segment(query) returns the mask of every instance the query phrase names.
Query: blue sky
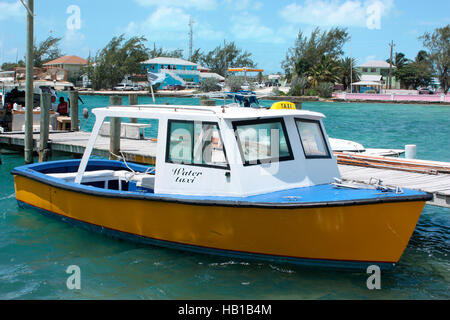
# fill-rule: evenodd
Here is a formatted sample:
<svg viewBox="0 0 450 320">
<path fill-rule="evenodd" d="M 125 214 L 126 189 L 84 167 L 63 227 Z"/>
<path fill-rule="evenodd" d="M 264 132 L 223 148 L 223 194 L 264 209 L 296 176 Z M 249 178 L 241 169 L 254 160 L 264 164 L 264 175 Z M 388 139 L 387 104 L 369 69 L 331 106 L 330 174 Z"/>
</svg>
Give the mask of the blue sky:
<svg viewBox="0 0 450 320">
<path fill-rule="evenodd" d="M 385 60 L 389 54 L 389 43 L 392 39 L 396 43 L 395 51 L 405 53 L 407 57 L 414 58 L 417 52 L 423 48 L 417 36 L 450 23 L 450 0 L 421 1 L 415 0 L 285 0 L 274 1 L 254 0 L 107 0 L 35 0 L 35 38 L 38 43 L 51 34 L 63 38 L 62 47 L 63 53 L 87 58 L 89 53 L 94 54 L 106 45 L 113 36 L 124 33 L 129 36 L 144 35 L 148 40 L 148 45 L 173 49 L 181 48 L 188 56 L 188 23 L 191 16 L 194 20 L 194 47 L 208 52 L 224 41 L 234 41 L 239 47 L 252 53 L 254 61 L 268 73 L 281 71 L 280 63 L 284 58 L 288 48 L 292 47 L 300 29 L 307 35 L 317 26 L 325 30 L 334 26 L 347 27 L 352 40 L 344 46 L 345 55 L 355 57 L 360 64 L 372 59 Z M 25 52 L 25 35 L 26 25 L 25 10 L 19 0 L 0 0 L 0 64 L 6 61 L 15 61 L 17 56 L 22 59 Z M 74 23 L 74 12 L 69 6 L 77 6 L 80 11 L 80 24 Z"/>
</svg>

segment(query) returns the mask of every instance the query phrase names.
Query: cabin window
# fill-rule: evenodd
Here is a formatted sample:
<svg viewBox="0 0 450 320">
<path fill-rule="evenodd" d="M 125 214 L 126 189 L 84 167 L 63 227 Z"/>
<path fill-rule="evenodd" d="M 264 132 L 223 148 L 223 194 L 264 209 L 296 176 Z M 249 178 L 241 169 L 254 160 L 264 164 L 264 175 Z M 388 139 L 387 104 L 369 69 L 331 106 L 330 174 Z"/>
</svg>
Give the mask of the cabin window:
<svg viewBox="0 0 450 320">
<path fill-rule="evenodd" d="M 319 121 L 309 120 L 304 119 L 300 120 L 296 119 L 296 123 L 305 155 L 306 158 L 331 158 L 330 153 L 327 146 L 321 126 Z"/>
<path fill-rule="evenodd" d="M 234 122 L 233 125 L 242 158 L 245 166 L 290 160 L 294 160 L 284 122 L 280 117 L 274 119 L 270 119 Z"/>
<path fill-rule="evenodd" d="M 217 123 L 206 122 L 169 120 L 168 127 L 168 142 L 166 158 L 166 162 L 172 163 L 211 167 L 225 169 L 230 169 L 227 160 L 225 150 Z"/>
</svg>

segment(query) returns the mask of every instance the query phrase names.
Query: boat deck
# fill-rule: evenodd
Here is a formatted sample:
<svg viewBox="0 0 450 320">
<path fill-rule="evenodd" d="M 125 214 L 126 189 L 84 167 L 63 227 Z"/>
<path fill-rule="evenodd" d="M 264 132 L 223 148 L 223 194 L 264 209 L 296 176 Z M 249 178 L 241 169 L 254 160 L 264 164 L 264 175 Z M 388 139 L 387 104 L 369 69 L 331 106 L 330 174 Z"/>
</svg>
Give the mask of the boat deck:
<svg viewBox="0 0 450 320">
<path fill-rule="evenodd" d="M 79 165 L 79 160 L 65 160 L 53 162 L 38 163 L 15 168 L 13 174 L 20 175 L 58 187 L 83 193 L 134 199 L 138 198 L 184 202 L 185 203 L 222 205 L 226 206 L 271 207 L 283 208 L 310 207 L 342 206 L 411 201 L 421 201 L 430 199 L 430 195 L 414 190 L 403 190 L 397 194 L 396 190 L 384 190 L 378 189 L 373 185 L 370 189 L 366 186 L 357 187 L 353 185 L 349 187 L 338 186 L 327 184 L 281 190 L 267 193 L 247 196 L 219 196 L 213 195 L 205 196 L 174 194 L 155 194 L 152 190 L 144 189 L 139 191 L 117 188 L 90 186 L 90 178 L 97 176 L 101 181 L 108 180 L 107 176 L 119 178 L 127 168 L 124 163 L 108 160 L 94 159 L 89 162 L 87 176 L 82 185 L 74 183 L 70 178 L 75 173 Z M 136 164 L 129 164 L 130 168 L 138 172 L 145 172 L 149 167 Z M 131 182 L 132 177 L 123 178 Z M 119 175 L 114 175 L 115 171 Z"/>
</svg>

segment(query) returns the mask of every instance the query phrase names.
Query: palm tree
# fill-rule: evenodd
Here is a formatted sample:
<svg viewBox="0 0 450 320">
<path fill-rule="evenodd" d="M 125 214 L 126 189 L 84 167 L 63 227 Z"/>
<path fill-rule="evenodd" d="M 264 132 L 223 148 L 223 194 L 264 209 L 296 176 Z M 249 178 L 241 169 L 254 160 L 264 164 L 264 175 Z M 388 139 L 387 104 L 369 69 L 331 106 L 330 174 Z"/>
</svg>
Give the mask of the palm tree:
<svg viewBox="0 0 450 320">
<path fill-rule="evenodd" d="M 343 85 L 345 91 L 350 86 L 352 82 L 358 82 L 360 79 L 360 73 L 356 67 L 357 63 L 355 58 L 345 57 L 339 61 L 340 73 L 340 80 Z"/>
<path fill-rule="evenodd" d="M 334 83 L 339 81 L 340 68 L 337 62 L 333 59 L 328 56 L 323 55 L 321 58 L 320 63 L 312 66 L 308 73 L 308 75 L 314 87 L 316 87 L 319 83 L 324 82 Z"/>
<path fill-rule="evenodd" d="M 415 62 L 418 63 L 426 62 L 427 61 L 429 57 L 428 53 L 424 50 L 420 50 L 417 55 L 415 59 Z"/>
<path fill-rule="evenodd" d="M 409 59 L 406 58 L 405 54 L 401 53 L 395 53 L 395 55 L 394 59 L 392 63 L 397 69 L 401 69 L 403 66 L 409 62 Z M 390 63 L 390 59 L 387 59 L 386 62 Z"/>
</svg>

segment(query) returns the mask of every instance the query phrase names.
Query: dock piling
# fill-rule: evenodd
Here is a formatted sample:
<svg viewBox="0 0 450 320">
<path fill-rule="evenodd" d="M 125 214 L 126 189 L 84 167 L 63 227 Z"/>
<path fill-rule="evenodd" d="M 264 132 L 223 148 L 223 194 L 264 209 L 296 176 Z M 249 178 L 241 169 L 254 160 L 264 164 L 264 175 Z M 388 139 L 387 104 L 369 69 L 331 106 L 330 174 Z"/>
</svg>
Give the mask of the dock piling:
<svg viewBox="0 0 450 320">
<path fill-rule="evenodd" d="M 79 105 L 78 103 L 79 95 L 78 91 L 74 90 L 76 91 L 70 91 L 69 93 L 71 105 L 70 111 L 71 119 L 71 130 L 74 131 L 78 131 L 79 129 L 78 125 L 79 121 Z"/>
<path fill-rule="evenodd" d="M 25 104 L 26 108 L 25 115 L 25 129 L 24 152 L 24 160 L 25 164 L 29 164 L 33 163 L 33 110 L 34 103 L 33 86 L 34 63 L 33 59 L 34 17 L 32 13 L 34 13 L 34 0 L 28 0 L 27 4 L 29 11 L 27 14 L 26 51 L 26 87 Z"/>
<path fill-rule="evenodd" d="M 39 162 L 44 162 L 48 161 L 48 156 L 50 152 L 48 147 L 49 133 L 49 123 L 51 103 L 51 94 L 47 93 L 41 93 L 40 112 L 40 130 L 39 153 Z"/>
<path fill-rule="evenodd" d="M 216 100 L 210 99 L 208 97 L 204 96 L 200 96 L 200 106 L 216 106 Z"/>
<path fill-rule="evenodd" d="M 405 148 L 405 158 L 408 159 L 416 159 L 417 155 L 417 146 L 415 145 L 406 145 Z"/>
<path fill-rule="evenodd" d="M 134 105 L 138 105 L 138 95 L 136 94 L 130 94 L 129 97 L 129 104 L 130 106 Z M 130 123 L 137 123 L 137 119 L 135 118 L 130 118 Z"/>
<path fill-rule="evenodd" d="M 110 121 L 110 160 L 117 160 L 117 157 L 113 155 L 118 155 L 120 151 L 121 124 L 121 118 L 111 118 Z M 113 106 L 118 106 L 122 105 L 122 98 L 118 96 L 111 96 L 110 99 L 110 105 Z"/>
</svg>

